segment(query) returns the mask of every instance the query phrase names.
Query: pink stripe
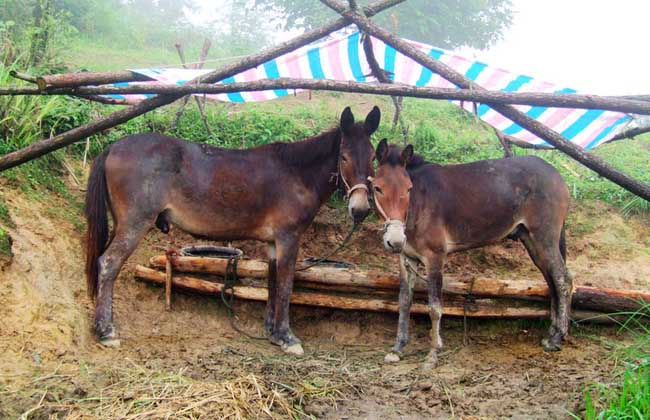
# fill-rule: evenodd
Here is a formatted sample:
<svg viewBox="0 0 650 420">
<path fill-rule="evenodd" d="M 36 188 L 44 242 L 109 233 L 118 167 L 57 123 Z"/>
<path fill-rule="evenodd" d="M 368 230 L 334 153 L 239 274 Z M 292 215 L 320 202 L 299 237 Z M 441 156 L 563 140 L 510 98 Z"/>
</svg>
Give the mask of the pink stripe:
<svg viewBox="0 0 650 420">
<path fill-rule="evenodd" d="M 500 82 L 504 77 L 508 75 L 508 73 L 502 70 L 498 69 L 493 71 L 491 75 L 486 80 L 481 82 L 481 86 L 489 90 L 492 90 L 500 87 Z"/>
<path fill-rule="evenodd" d="M 583 148 L 589 144 L 604 130 L 616 122 L 616 121 L 624 116 L 624 114 L 618 113 L 613 113 L 613 115 L 605 120 L 600 126 L 591 133 L 582 141 L 578 143 Z"/>
<path fill-rule="evenodd" d="M 255 67 L 237 75 L 244 79 L 244 81 L 250 82 L 258 80 L 257 74 L 257 70 Z M 258 91 L 251 91 L 247 93 L 252 97 L 253 101 L 264 101 L 268 99 L 264 92 Z"/>
<path fill-rule="evenodd" d="M 448 66 L 457 71 L 461 68 L 461 64 L 466 63 L 466 60 L 456 55 L 452 55 L 446 60 L 443 59 L 448 56 L 443 55 L 441 61 Z M 454 84 L 442 78 L 441 79 L 437 87 L 455 87 Z"/>
<path fill-rule="evenodd" d="M 403 75 L 402 79 L 403 83 L 414 84 L 415 81 L 412 80 L 414 71 L 416 68 L 420 69 L 421 67 L 411 59 L 407 57 L 400 54 L 400 58 L 404 61 L 402 61 L 403 66 L 402 67 Z"/>
<path fill-rule="evenodd" d="M 537 120 L 550 128 L 554 130 L 557 125 L 575 111 L 575 109 L 567 108 L 562 108 L 556 109 L 546 118 Z"/>
<path fill-rule="evenodd" d="M 507 118 L 497 112 L 493 110 L 488 112 L 493 113 L 493 115 L 492 116 L 487 118 L 483 118 L 483 120 L 493 127 L 498 127 L 504 122 L 508 120 L 509 121 Z"/>
<path fill-rule="evenodd" d="M 298 61 L 298 57 L 296 56 L 289 56 L 285 61 L 285 63 L 289 72 L 289 77 L 298 78 L 302 78 L 302 74 Z"/>
<path fill-rule="evenodd" d="M 330 63 L 330 69 L 332 72 L 335 80 L 343 81 L 347 80 L 342 70 L 342 65 L 340 57 L 339 49 L 342 43 L 340 42 L 327 49 L 327 53 Z"/>
</svg>

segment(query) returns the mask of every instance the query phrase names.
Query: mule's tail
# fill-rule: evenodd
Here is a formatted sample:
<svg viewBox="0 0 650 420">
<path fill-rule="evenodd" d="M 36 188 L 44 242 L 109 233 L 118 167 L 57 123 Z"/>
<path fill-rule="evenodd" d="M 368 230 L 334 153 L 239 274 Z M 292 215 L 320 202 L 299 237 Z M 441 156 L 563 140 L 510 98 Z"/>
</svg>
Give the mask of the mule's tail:
<svg viewBox="0 0 650 420">
<path fill-rule="evenodd" d="M 565 225 L 564 223 L 561 232 L 561 234 L 559 243 L 559 247 L 561 255 L 566 265 L 566 240 L 565 229 Z"/>
<path fill-rule="evenodd" d="M 105 250 L 109 232 L 107 209 L 107 203 L 108 195 L 105 174 L 105 163 L 108 153 L 108 149 L 96 157 L 93 163 L 88 181 L 85 208 L 85 214 L 87 222 L 86 247 L 86 270 L 87 290 L 90 297 L 95 298 L 97 293 L 98 275 L 99 266 L 98 260 Z"/>
</svg>

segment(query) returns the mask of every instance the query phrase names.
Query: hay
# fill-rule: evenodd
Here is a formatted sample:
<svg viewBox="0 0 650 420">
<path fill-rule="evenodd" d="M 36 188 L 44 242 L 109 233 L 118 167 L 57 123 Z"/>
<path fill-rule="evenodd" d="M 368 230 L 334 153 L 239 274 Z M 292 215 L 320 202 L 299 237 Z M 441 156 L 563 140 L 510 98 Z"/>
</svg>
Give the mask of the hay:
<svg viewBox="0 0 650 420">
<path fill-rule="evenodd" d="M 54 375 L 38 381 L 40 387 L 33 387 L 34 382 L 24 387 L 14 390 L 13 394 L 38 396 L 38 403 L 22 413 L 30 418 L 54 418 L 77 419 L 100 418 L 123 419 L 209 419 L 218 418 L 223 419 L 279 418 L 295 417 L 298 413 L 287 398 L 283 390 L 251 374 L 220 382 L 194 380 L 184 375 L 182 369 L 178 374 L 146 369 L 133 363 L 128 367 L 113 367 L 93 373 L 89 377 L 103 382 L 104 387 L 97 387 L 89 392 L 84 389 L 93 385 L 86 383 L 80 386 L 78 379 L 82 371 L 65 375 Z"/>
</svg>

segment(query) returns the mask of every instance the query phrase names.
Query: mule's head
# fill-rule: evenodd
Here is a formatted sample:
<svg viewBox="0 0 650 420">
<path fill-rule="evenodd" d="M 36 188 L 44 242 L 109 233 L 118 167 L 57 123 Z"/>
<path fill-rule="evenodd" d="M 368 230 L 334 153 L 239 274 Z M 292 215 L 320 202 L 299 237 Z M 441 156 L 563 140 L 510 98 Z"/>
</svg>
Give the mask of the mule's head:
<svg viewBox="0 0 650 420">
<path fill-rule="evenodd" d="M 400 151 L 397 147 L 388 145 L 385 138 L 378 144 L 375 155 L 378 162 L 376 176 L 370 179 L 372 184 L 376 211 L 378 215 L 384 222 L 383 241 L 386 249 L 393 252 L 401 252 L 406 242 L 405 225 L 408 212 L 412 183 L 406 167 L 413 155 L 413 148 L 410 144 Z"/>
<path fill-rule="evenodd" d="M 348 200 L 348 211 L 355 224 L 362 222 L 368 214 L 370 209 L 369 202 L 367 181 L 370 176 L 374 175 L 373 164 L 374 150 L 369 137 L 374 133 L 379 124 L 381 115 L 379 108 L 375 106 L 369 113 L 364 122 L 356 122 L 349 106 L 345 108 L 341 116 L 340 123 L 341 135 L 342 135 L 339 158 L 339 175 Z"/>
</svg>

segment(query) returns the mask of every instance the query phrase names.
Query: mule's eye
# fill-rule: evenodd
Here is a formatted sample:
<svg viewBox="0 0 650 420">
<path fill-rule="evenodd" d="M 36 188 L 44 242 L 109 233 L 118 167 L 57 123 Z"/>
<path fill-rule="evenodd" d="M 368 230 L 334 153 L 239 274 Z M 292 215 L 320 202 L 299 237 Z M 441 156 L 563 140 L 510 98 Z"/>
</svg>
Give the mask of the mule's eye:
<svg viewBox="0 0 650 420">
<path fill-rule="evenodd" d="M 407 193 L 409 193 L 410 194 L 412 190 L 412 187 L 410 187 L 409 189 L 408 187 Z"/>
<path fill-rule="evenodd" d="M 341 159 L 343 162 L 347 162 L 347 158 L 343 155 L 341 155 Z"/>
<path fill-rule="evenodd" d="M 382 190 L 380 190 L 382 189 L 376 186 L 374 186 L 374 191 L 379 194 L 383 194 Z"/>
</svg>

